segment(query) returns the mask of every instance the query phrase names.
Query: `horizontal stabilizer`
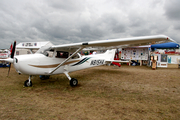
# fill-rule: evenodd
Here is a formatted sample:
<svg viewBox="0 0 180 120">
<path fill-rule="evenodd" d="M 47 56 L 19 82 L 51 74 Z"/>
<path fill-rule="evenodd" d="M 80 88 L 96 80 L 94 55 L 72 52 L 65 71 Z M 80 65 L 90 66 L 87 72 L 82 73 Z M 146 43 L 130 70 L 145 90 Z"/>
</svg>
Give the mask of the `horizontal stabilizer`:
<svg viewBox="0 0 180 120">
<path fill-rule="evenodd" d="M 123 63 L 130 63 L 132 61 L 128 61 L 116 60 L 106 60 L 106 62 L 110 62 Z"/>
</svg>

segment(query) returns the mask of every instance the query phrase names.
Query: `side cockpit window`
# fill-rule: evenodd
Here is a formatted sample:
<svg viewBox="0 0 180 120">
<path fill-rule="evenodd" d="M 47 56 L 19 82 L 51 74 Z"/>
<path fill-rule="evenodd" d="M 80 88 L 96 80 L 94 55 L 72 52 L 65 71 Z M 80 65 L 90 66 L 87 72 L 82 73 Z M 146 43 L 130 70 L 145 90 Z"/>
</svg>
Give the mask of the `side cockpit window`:
<svg viewBox="0 0 180 120">
<path fill-rule="evenodd" d="M 56 53 L 55 57 L 58 58 L 68 58 L 69 54 L 68 52 L 60 51 L 56 51 Z"/>
</svg>

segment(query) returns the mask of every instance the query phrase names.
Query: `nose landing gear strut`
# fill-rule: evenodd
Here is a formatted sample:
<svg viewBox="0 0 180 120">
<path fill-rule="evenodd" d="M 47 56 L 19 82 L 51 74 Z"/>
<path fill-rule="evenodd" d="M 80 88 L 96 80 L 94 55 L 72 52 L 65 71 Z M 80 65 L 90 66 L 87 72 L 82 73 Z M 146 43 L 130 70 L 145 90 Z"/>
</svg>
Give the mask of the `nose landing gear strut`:
<svg viewBox="0 0 180 120">
<path fill-rule="evenodd" d="M 25 81 L 24 84 L 25 87 L 32 87 L 31 76 L 31 74 L 28 79 L 28 80 Z"/>
</svg>

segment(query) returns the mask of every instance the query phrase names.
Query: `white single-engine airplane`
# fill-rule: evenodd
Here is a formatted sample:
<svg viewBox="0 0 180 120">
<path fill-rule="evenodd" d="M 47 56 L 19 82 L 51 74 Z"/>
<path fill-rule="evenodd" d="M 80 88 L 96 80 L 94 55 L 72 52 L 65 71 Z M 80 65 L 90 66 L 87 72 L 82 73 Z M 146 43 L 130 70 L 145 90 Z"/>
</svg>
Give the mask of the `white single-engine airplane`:
<svg viewBox="0 0 180 120">
<path fill-rule="evenodd" d="M 115 51 L 116 50 L 111 48 L 118 48 L 123 46 L 121 45 L 128 46 L 136 46 L 154 44 L 168 42 L 175 42 L 167 36 L 163 35 L 157 35 L 155 36 L 148 36 L 140 37 L 128 38 L 120 39 L 102 40 L 94 41 L 79 43 L 66 44 L 62 45 L 44 46 L 39 49 L 35 54 L 31 54 L 15 56 L 14 55 L 15 50 L 16 46 L 16 42 L 14 42 L 13 49 L 11 54 L 11 58 L 5 59 L 1 59 L 2 61 L 6 61 L 14 64 L 14 66 L 17 72 L 20 73 L 29 75 L 29 79 L 24 82 L 24 86 L 28 87 L 32 86 L 31 77 L 33 75 L 51 75 L 64 73 L 67 77 L 69 79 L 71 87 L 72 86 L 76 86 L 78 83 L 77 79 L 73 78 L 70 77 L 68 73 L 71 72 L 75 71 L 92 67 L 99 66 L 105 64 L 109 62 L 124 62 L 119 60 L 114 60 Z M 107 50 L 105 53 L 101 54 L 82 56 L 77 52 L 80 52 L 83 48 L 87 48 L 88 47 L 104 47 L 112 49 L 113 50 Z M 49 53 L 53 53 L 53 55 L 49 56 Z M 9 66 L 9 70 L 8 73 L 9 75 L 10 68 Z"/>
</svg>

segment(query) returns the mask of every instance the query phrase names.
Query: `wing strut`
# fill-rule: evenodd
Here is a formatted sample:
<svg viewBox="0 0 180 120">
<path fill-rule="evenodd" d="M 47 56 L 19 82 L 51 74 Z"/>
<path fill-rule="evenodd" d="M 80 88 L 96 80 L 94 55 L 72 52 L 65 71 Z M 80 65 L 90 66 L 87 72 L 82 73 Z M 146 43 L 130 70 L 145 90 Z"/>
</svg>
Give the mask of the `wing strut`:
<svg viewBox="0 0 180 120">
<path fill-rule="evenodd" d="M 76 54 L 84 48 L 85 47 L 81 47 L 78 49 L 70 56 L 61 63 L 53 70 L 48 73 L 52 74 L 54 72 L 65 63 L 70 59 Z"/>
</svg>

